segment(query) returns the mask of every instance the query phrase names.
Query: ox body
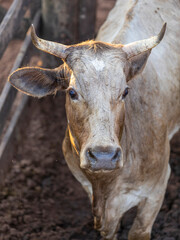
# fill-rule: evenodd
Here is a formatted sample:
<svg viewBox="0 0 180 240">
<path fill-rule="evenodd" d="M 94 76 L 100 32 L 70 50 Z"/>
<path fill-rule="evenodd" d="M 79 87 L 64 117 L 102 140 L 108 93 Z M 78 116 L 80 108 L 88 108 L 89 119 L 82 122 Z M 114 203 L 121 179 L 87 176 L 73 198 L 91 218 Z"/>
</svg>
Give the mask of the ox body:
<svg viewBox="0 0 180 240">
<path fill-rule="evenodd" d="M 174 6 L 170 0 L 165 6 L 164 1 L 148 1 L 125 1 L 119 0 L 101 29 L 97 37 L 97 41 L 90 41 L 80 44 L 68 46 L 39 39 L 32 28 L 32 40 L 36 47 L 51 54 L 58 56 L 64 60 L 64 64 L 57 69 L 25 68 L 19 69 L 10 76 L 9 80 L 12 85 L 27 94 L 37 97 L 41 97 L 52 94 L 61 89 L 66 89 L 66 109 L 68 125 L 63 145 L 63 152 L 68 165 L 73 174 L 82 185 L 89 195 L 93 211 L 95 228 L 100 231 L 104 239 L 115 239 L 123 214 L 133 207 L 137 205 L 137 215 L 128 236 L 128 240 L 149 240 L 153 224 L 162 204 L 170 172 L 170 168 L 168 164 L 170 151 L 169 141 L 180 125 L 180 106 L 179 69 L 180 59 L 178 53 L 180 46 L 178 34 L 178 10 L 179 4 L 176 0 Z M 151 52 L 152 48 L 156 46 L 163 38 L 165 30 L 165 24 L 158 36 L 137 42 L 157 31 L 166 20 L 168 24 L 168 30 L 162 43 Z M 174 18 L 169 19 L 169 11 L 174 14 Z"/>
</svg>

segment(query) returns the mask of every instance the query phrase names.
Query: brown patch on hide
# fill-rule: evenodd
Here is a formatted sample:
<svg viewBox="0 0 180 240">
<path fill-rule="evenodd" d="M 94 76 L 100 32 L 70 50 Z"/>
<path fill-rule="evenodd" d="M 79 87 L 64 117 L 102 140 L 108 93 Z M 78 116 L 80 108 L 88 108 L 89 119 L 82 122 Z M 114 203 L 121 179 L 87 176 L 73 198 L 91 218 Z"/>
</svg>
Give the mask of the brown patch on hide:
<svg viewBox="0 0 180 240">
<path fill-rule="evenodd" d="M 166 130 L 165 132 L 162 130 L 166 128 L 166 124 L 162 121 L 159 122 L 157 119 L 157 124 L 159 128 L 159 131 L 154 128 L 150 125 L 149 129 L 153 129 L 147 133 L 145 132 L 144 131 L 143 138 L 144 140 L 142 145 L 139 148 L 139 152 L 142 158 L 139 168 L 139 176 L 141 177 L 142 181 L 146 179 L 154 178 L 158 176 L 160 171 L 161 169 L 161 171 L 167 166 L 167 162 L 169 158 L 169 148 L 170 148 Z M 150 154 L 145 154 L 147 153 L 152 153 Z"/>
<path fill-rule="evenodd" d="M 88 122 L 87 120 L 89 116 L 89 108 L 88 110 L 87 105 L 85 102 L 77 103 L 71 102 L 71 100 L 68 94 L 66 96 L 66 109 L 67 117 L 71 134 L 73 138 L 70 139 L 74 141 L 74 143 L 73 145 L 75 145 L 79 152 L 81 149 L 82 144 L 86 141 L 90 133 L 89 130 Z"/>
<path fill-rule="evenodd" d="M 118 137 L 120 143 L 124 127 L 125 113 L 125 105 L 123 100 L 122 102 L 117 104 L 111 103 L 111 107 L 112 111 L 116 112 L 115 117 L 115 131 Z M 118 112 L 117 109 L 118 108 L 120 107 L 117 105 L 121 104 L 120 109 Z"/>
<path fill-rule="evenodd" d="M 136 0 L 135 0 L 133 5 L 128 11 L 126 15 L 126 19 L 129 23 L 133 18 L 134 14 L 133 11 L 134 13 L 134 8 L 138 1 Z"/>
</svg>

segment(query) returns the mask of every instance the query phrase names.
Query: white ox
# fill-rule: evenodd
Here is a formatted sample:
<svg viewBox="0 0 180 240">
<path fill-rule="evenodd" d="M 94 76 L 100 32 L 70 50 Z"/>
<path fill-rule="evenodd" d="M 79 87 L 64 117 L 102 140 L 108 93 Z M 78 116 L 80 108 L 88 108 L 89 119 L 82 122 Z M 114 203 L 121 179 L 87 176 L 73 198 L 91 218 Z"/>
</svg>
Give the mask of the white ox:
<svg viewBox="0 0 180 240">
<path fill-rule="evenodd" d="M 19 69 L 10 76 L 9 80 L 12 85 L 29 95 L 40 97 L 55 93 L 58 89 L 66 89 L 66 110 L 68 122 L 68 126 L 63 144 L 63 150 L 65 158 L 71 171 L 88 193 L 91 200 L 94 217 L 94 225 L 105 239 L 116 239 L 116 234 L 123 214 L 131 208 L 137 205 L 137 215 L 128 236 L 128 240 L 150 240 L 151 229 L 162 203 L 167 183 L 170 173 L 170 168 L 168 164 L 170 151 L 169 141 L 177 130 L 180 122 L 179 80 L 180 76 L 179 67 L 180 62 L 179 53 L 180 46 L 179 1 L 147 0 L 125 1 L 119 0 L 101 29 L 97 37 L 98 41 L 89 41 L 81 44 L 70 46 L 54 43 L 38 38 L 32 28 L 32 40 L 36 47 L 40 49 L 63 59 L 64 64 L 57 69 L 25 68 Z M 136 41 L 147 37 L 161 29 L 163 22 L 168 22 L 166 35 L 161 44 L 151 53 L 151 49 L 157 45 L 163 37 L 165 30 L 165 24 L 159 35 L 145 40 Z M 142 73 L 142 71 L 149 56 L 147 65 Z"/>
</svg>

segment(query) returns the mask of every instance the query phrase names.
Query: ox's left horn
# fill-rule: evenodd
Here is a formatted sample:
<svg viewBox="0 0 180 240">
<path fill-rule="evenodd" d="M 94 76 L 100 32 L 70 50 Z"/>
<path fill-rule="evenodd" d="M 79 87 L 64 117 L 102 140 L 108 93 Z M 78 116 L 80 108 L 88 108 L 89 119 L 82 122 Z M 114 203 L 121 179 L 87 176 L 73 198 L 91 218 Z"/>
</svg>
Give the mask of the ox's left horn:
<svg viewBox="0 0 180 240">
<path fill-rule="evenodd" d="M 159 44 L 163 37 L 166 29 L 166 23 L 165 23 L 162 28 L 160 32 L 157 36 L 153 36 L 153 37 L 147 39 L 134 42 L 123 46 L 122 48 L 126 53 L 127 54 L 127 58 L 130 58 L 148 50 L 152 49 L 153 48 L 157 45 Z"/>
<path fill-rule="evenodd" d="M 34 45 L 39 49 L 43 51 L 53 55 L 60 58 L 66 58 L 67 54 L 66 55 L 65 51 L 68 47 L 65 45 L 58 43 L 54 43 L 56 42 L 49 41 L 42 39 L 37 36 L 33 25 L 31 25 L 31 38 Z"/>
</svg>

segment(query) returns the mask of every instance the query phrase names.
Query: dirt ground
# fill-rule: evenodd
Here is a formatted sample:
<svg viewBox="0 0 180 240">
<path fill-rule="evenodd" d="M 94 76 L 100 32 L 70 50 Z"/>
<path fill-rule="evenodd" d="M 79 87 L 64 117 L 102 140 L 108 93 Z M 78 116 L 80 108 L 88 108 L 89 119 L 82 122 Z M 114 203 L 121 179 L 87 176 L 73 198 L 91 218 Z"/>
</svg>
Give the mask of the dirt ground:
<svg viewBox="0 0 180 240">
<path fill-rule="evenodd" d="M 66 127 L 65 108 L 64 110 L 65 99 L 63 93 L 58 93 L 55 97 L 51 96 L 41 100 L 31 99 L 28 105 L 28 115 L 24 122 L 19 141 L 14 143 L 16 147 L 11 163 L 11 169 L 4 180 L 3 186 L 0 190 L 0 240 L 99 240 L 101 235 L 93 229 L 93 218 L 91 212 L 91 207 L 87 195 L 79 184 L 72 175 L 66 164 L 62 153 L 61 146 Z M 179 162 L 180 150 L 180 132 L 173 140 L 170 161 L 172 172 L 168 185 L 165 198 L 163 205 L 154 225 L 152 235 L 152 240 L 180 240 L 180 166 Z M 119 232 L 119 239 L 126 240 L 128 231 L 130 228 L 135 211 L 133 211 L 127 215 L 123 219 L 121 228 Z M 97 27 L 101 25 L 110 8 L 110 2 L 112 7 L 114 0 L 106 0 L 100 12 Z M 0 72 L 4 67 L 0 66 Z M 102 0 L 98 3 L 102 5 Z M 13 47 L 10 51 L 12 55 Z M 9 64 L 10 58 L 7 62 Z"/>
</svg>

